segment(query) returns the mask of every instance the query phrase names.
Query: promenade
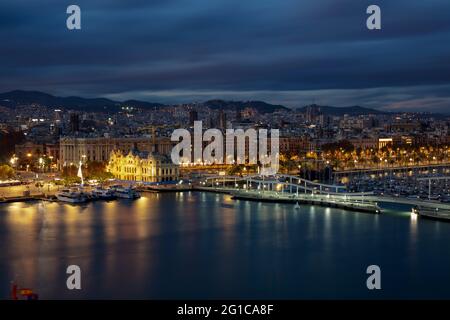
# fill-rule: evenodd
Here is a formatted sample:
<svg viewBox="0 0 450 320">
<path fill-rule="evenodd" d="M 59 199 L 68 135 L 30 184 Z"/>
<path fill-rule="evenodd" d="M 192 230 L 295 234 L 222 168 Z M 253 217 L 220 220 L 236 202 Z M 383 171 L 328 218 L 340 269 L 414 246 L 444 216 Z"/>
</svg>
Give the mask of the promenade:
<svg viewBox="0 0 450 320">
<path fill-rule="evenodd" d="M 53 184 L 48 183 L 44 183 L 42 187 L 38 187 L 33 183 L 28 185 L 8 186 L 0 187 L 0 202 L 20 201 L 24 201 L 42 198 L 45 198 L 54 196 L 56 192 L 63 188 L 62 186 L 56 186 Z"/>
</svg>

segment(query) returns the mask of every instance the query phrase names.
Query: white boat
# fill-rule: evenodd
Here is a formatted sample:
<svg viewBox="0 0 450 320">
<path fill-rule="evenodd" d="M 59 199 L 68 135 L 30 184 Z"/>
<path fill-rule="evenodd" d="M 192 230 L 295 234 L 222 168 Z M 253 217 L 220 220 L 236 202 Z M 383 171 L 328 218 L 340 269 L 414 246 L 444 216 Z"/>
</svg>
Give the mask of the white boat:
<svg viewBox="0 0 450 320">
<path fill-rule="evenodd" d="M 87 198 L 82 192 L 68 189 L 64 189 L 57 193 L 56 192 L 56 197 L 59 201 L 71 203 L 83 203 L 87 201 Z"/>
<path fill-rule="evenodd" d="M 116 186 L 112 186 L 110 189 L 112 190 L 114 195 L 119 198 L 132 199 L 136 199 L 140 197 L 140 193 L 133 189 L 134 188 L 128 187 Z"/>
<path fill-rule="evenodd" d="M 299 210 L 301 208 L 298 202 L 297 202 L 294 207 L 295 210 Z"/>
<path fill-rule="evenodd" d="M 92 190 L 92 196 L 98 199 L 108 200 L 115 199 L 116 197 L 113 191 L 109 189 L 106 189 L 101 187 L 97 187 Z"/>
</svg>

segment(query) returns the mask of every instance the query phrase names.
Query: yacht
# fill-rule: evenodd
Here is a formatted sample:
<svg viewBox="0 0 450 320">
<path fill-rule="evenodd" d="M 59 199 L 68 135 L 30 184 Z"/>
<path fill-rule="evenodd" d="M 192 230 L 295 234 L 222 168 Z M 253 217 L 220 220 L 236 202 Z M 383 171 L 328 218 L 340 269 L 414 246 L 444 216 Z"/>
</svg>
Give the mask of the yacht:
<svg viewBox="0 0 450 320">
<path fill-rule="evenodd" d="M 83 203 L 87 201 L 87 197 L 82 192 L 68 189 L 64 189 L 57 193 L 56 192 L 56 197 L 59 201 L 71 203 Z"/>
<path fill-rule="evenodd" d="M 92 194 L 95 198 L 105 200 L 111 200 L 116 198 L 116 197 L 113 190 L 107 189 L 101 187 L 97 187 L 92 190 Z"/>
<path fill-rule="evenodd" d="M 114 195 L 119 198 L 134 199 L 136 199 L 140 197 L 140 195 L 137 191 L 130 187 L 114 186 L 113 185 L 110 189 L 112 190 Z"/>
</svg>

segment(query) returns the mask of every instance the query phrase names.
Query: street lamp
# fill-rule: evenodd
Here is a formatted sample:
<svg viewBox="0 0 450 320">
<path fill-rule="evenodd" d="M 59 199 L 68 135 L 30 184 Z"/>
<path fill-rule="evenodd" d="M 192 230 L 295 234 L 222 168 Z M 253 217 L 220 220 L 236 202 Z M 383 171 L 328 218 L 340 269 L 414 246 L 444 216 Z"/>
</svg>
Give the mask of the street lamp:
<svg viewBox="0 0 450 320">
<path fill-rule="evenodd" d="M 41 170 L 42 173 L 43 171 L 43 165 L 44 161 L 42 157 L 41 157 L 38 159 L 39 167 Z"/>
<path fill-rule="evenodd" d="M 53 156 L 49 156 L 50 162 L 49 166 L 50 164 L 50 172 L 52 172 L 53 159 L 54 157 Z"/>
<path fill-rule="evenodd" d="M 14 167 L 15 167 L 17 163 L 18 158 L 17 158 L 15 154 L 14 154 L 10 160 L 10 162 L 13 168 Z"/>
</svg>

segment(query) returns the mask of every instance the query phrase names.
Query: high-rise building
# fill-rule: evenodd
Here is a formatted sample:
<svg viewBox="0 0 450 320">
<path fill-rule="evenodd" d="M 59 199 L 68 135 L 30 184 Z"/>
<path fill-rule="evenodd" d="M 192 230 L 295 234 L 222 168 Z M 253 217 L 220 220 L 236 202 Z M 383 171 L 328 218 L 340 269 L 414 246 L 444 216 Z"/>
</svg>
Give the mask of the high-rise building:
<svg viewBox="0 0 450 320">
<path fill-rule="evenodd" d="M 219 123 L 219 128 L 222 129 L 226 129 L 227 125 L 226 124 L 226 113 L 222 110 L 220 110 L 219 114 L 218 125 Z"/>
<path fill-rule="evenodd" d="M 242 121 L 242 114 L 240 110 L 236 110 L 236 115 L 235 119 L 237 123 L 238 121 L 238 123 Z"/>
<path fill-rule="evenodd" d="M 193 124 L 195 123 L 193 122 L 198 120 L 198 115 L 197 111 L 193 110 L 192 109 L 189 113 L 189 121 L 191 126 L 195 125 Z"/>
<path fill-rule="evenodd" d="M 322 113 L 321 110 L 320 106 L 313 104 L 308 106 L 307 105 L 305 112 L 305 118 L 306 122 L 311 123 L 317 122 L 316 121 L 318 116 Z"/>
<path fill-rule="evenodd" d="M 208 122 L 208 126 L 209 128 L 213 128 L 215 127 L 215 123 L 213 118 L 214 117 L 210 116 Z"/>
<path fill-rule="evenodd" d="M 71 113 L 70 115 L 69 122 L 70 132 L 74 133 L 79 131 L 79 115 L 76 113 Z"/>
<path fill-rule="evenodd" d="M 62 110 L 60 109 L 55 109 L 54 112 L 54 122 L 56 123 L 60 123 L 62 119 Z"/>
</svg>

